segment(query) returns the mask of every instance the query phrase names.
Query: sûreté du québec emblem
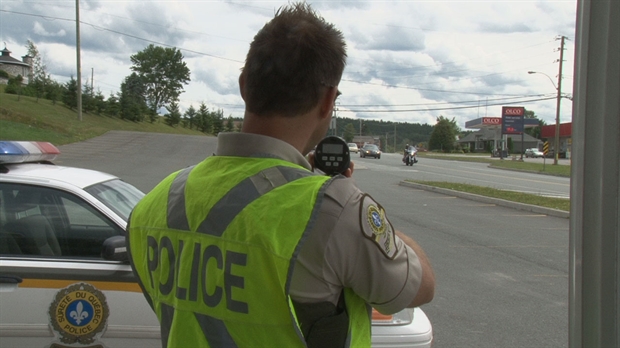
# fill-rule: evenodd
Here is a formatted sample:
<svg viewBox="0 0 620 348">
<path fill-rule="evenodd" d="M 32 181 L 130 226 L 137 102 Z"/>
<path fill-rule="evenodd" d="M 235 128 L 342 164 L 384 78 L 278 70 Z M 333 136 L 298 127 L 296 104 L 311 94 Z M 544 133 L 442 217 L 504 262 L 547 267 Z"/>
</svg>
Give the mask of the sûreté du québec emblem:
<svg viewBox="0 0 620 348">
<path fill-rule="evenodd" d="M 107 321 L 109 314 L 109 308 L 103 293 L 92 285 L 87 283 L 76 283 L 58 291 L 51 304 L 48 311 L 51 327 L 59 341 L 51 344 L 49 348 L 54 348 L 75 347 L 75 344 L 79 344 L 79 347 L 98 348 L 104 345 L 96 343 L 107 327 Z"/>
</svg>

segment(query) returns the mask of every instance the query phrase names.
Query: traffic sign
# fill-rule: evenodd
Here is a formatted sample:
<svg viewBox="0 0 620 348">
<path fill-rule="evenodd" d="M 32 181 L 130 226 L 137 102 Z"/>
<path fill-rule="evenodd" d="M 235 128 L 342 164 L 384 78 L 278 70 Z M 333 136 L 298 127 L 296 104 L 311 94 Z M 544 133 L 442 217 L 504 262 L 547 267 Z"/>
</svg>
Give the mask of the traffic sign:
<svg viewBox="0 0 620 348">
<path fill-rule="evenodd" d="M 546 141 L 545 142 L 543 145 L 543 152 L 545 156 L 548 154 L 549 150 L 549 143 L 550 142 Z"/>
</svg>

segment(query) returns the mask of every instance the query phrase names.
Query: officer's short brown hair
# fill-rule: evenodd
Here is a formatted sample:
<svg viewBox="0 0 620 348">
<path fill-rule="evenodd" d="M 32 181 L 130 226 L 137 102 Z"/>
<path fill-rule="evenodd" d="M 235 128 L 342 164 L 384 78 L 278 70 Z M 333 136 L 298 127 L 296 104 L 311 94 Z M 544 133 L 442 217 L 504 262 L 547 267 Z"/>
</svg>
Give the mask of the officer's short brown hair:
<svg viewBox="0 0 620 348">
<path fill-rule="evenodd" d="M 307 3 L 294 3 L 280 8 L 273 19 L 266 24 L 255 36 L 250 46 L 242 72 L 245 83 L 243 92 L 247 111 L 263 116 L 278 114 L 285 116 L 292 116 L 307 112 L 319 102 L 320 95 L 328 87 L 336 87 L 340 81 L 346 62 L 346 46 L 342 33 L 321 17 Z"/>
</svg>

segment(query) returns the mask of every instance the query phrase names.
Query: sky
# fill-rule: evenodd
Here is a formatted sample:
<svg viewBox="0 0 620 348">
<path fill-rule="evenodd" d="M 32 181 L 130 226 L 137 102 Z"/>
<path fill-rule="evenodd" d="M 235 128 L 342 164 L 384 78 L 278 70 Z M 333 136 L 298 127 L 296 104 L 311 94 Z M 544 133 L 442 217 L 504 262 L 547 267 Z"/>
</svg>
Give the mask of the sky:
<svg viewBox="0 0 620 348">
<path fill-rule="evenodd" d="M 561 38 L 566 37 L 563 53 L 561 95 L 572 96 L 577 0 L 516 0 L 332 1 L 307 1 L 323 17 L 343 32 L 347 45 L 347 64 L 339 88 L 343 94 L 338 98 L 336 116 L 356 120 L 366 119 L 434 125 L 440 116 L 455 120 L 464 131 L 466 121 L 484 117 L 501 117 L 502 106 L 523 106 L 548 124 L 555 124 Z M 190 79 L 179 99 L 181 110 L 204 103 L 212 110 L 223 110 L 224 116 L 243 117 L 244 106 L 238 90 L 238 77 L 252 38 L 286 1 L 132 0 L 80 0 L 79 5 L 82 84 L 91 84 L 106 97 L 119 92 L 121 83 L 131 72 L 131 57 L 151 44 L 179 49 L 190 71 Z M 77 76 L 76 0 L 1 0 L 0 5 L 0 40 L 17 60 L 27 53 L 28 39 L 35 44 L 51 78 L 63 83 Z M 559 120 L 563 123 L 572 121 L 572 101 L 561 97 Z"/>
</svg>

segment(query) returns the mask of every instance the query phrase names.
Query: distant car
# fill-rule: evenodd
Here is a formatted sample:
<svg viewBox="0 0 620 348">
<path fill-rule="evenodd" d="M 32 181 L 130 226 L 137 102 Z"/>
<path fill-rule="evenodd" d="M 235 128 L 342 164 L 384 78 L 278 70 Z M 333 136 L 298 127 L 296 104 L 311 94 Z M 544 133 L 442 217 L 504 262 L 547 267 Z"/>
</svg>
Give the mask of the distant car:
<svg viewBox="0 0 620 348">
<path fill-rule="evenodd" d="M 350 152 L 352 153 L 356 153 L 356 155 L 359 151 L 359 149 L 356 143 L 348 143 L 348 147 Z"/>
<path fill-rule="evenodd" d="M 127 258 L 125 239 L 127 220 L 131 210 L 145 194 L 114 175 L 92 170 L 54 165 L 51 161 L 61 152 L 54 146 L 45 142 L 0 141 L 0 347 L 161 347 L 160 324 L 141 291 Z M 433 327 L 421 308 L 407 308 L 392 315 L 382 315 L 372 310 L 372 348 L 405 347 L 432 347 Z"/>
<path fill-rule="evenodd" d="M 364 158 L 367 157 L 372 157 L 378 159 L 380 159 L 381 155 L 381 152 L 377 145 L 371 144 L 366 144 L 361 148 L 360 153 L 360 157 Z"/>
<path fill-rule="evenodd" d="M 544 157 L 544 153 L 537 148 L 527 148 L 524 153 L 525 157 L 536 158 L 540 158 Z"/>
</svg>

